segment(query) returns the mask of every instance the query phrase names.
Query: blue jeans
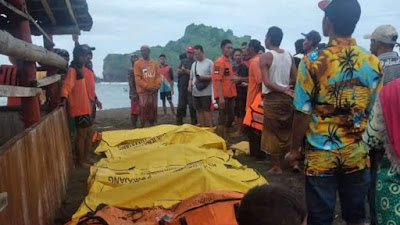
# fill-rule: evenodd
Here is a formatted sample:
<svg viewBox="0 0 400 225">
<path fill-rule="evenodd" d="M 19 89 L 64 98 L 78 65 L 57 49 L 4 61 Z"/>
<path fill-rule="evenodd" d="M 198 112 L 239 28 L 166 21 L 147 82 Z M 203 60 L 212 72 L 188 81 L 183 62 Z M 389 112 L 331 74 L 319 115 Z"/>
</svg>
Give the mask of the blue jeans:
<svg viewBox="0 0 400 225">
<path fill-rule="evenodd" d="M 366 207 L 365 207 L 371 180 L 370 169 L 369 168 L 349 174 L 338 173 L 332 176 L 306 176 L 306 201 L 309 214 L 308 215 L 308 225 L 330 225 L 333 223 L 336 201 L 336 194 L 338 191 L 341 204 L 342 214 L 343 219 L 348 223 L 363 223 L 367 222 L 366 211 Z"/>
</svg>

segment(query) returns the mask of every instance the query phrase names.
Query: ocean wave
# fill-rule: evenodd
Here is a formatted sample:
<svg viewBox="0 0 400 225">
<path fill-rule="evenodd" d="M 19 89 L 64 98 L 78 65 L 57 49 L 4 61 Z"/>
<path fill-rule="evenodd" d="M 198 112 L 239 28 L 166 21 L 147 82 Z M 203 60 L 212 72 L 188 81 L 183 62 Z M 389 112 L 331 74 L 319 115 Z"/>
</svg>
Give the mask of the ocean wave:
<svg viewBox="0 0 400 225">
<path fill-rule="evenodd" d="M 100 85 L 128 85 L 128 82 L 99 82 L 101 83 L 97 83 Z"/>
</svg>

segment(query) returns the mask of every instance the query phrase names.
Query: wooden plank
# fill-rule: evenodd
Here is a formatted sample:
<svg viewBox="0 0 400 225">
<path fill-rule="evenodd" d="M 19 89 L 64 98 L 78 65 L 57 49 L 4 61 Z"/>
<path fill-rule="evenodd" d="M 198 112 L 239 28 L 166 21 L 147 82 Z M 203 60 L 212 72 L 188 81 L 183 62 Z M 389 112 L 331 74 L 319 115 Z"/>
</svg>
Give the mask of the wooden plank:
<svg viewBox="0 0 400 225">
<path fill-rule="evenodd" d="M 27 20 L 31 21 L 37 28 L 37 29 L 41 31 L 44 36 L 54 45 L 54 44 L 50 38 L 49 37 L 47 33 L 45 32 L 44 31 L 36 21 L 36 20 L 31 17 L 28 12 L 26 12 L 22 11 L 11 4 L 7 2 L 4 0 L 0 0 L 0 4 L 1 4 L 16 14 L 26 19 Z"/>
<path fill-rule="evenodd" d="M 44 48 L 18 39 L 13 36 L 7 32 L 0 30 L 0 54 L 2 54 L 20 59 L 23 59 L 27 61 L 36 61 L 44 65 L 48 65 L 53 66 L 60 68 L 66 68 L 67 64 L 66 60 L 53 52 L 51 52 Z"/>
<path fill-rule="evenodd" d="M 77 27 L 78 25 L 73 9 L 72 6 L 70 2 L 70 0 L 65 0 L 65 1 L 67 8 L 69 14 L 73 22 Z"/>
<path fill-rule="evenodd" d="M 61 80 L 61 75 L 59 74 L 54 75 L 50 76 L 37 80 L 36 83 L 37 84 L 36 87 L 44 87 L 57 82 Z"/>
<path fill-rule="evenodd" d="M 42 90 L 43 89 L 38 88 L 26 87 L 13 86 L 5 85 L 0 85 L 0 97 L 34 97 L 40 94 Z"/>
<path fill-rule="evenodd" d="M 56 26 L 47 26 L 43 27 L 44 30 L 49 33 L 55 35 L 61 35 L 76 34 L 80 34 L 80 29 L 78 26 L 72 25 L 74 26 L 69 25 L 65 26 L 58 25 Z M 40 35 L 40 31 L 36 29 L 32 28 L 31 31 L 33 35 Z"/>
<path fill-rule="evenodd" d="M 50 114 L 41 119 L 39 123 L 24 131 L 21 136 L 16 137 L 12 140 L 0 147 L 0 193 L 7 192 L 9 205 L 0 213 L 0 224 L 14 225 L 27 224 L 47 225 L 52 223 L 61 205 L 66 192 L 69 178 L 72 168 L 72 160 L 70 139 L 67 122 L 67 114 L 64 107 L 59 107 Z"/>
<path fill-rule="evenodd" d="M 16 14 L 28 20 L 30 20 L 29 16 L 24 12 L 20 10 L 11 4 L 4 0 L 0 0 L 0 4 L 1 4 Z"/>
<path fill-rule="evenodd" d="M 41 2 L 45 11 L 47 14 L 52 24 L 54 25 L 56 24 L 56 20 L 54 15 L 47 1 L 48 0 L 41 0 Z"/>
</svg>

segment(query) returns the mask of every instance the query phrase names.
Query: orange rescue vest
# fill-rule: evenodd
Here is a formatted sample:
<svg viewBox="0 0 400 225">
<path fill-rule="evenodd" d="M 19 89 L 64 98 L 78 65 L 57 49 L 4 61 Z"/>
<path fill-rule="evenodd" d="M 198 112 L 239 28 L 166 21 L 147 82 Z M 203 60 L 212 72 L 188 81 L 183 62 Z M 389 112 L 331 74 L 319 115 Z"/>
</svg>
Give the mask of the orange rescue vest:
<svg viewBox="0 0 400 225">
<path fill-rule="evenodd" d="M 250 107 L 247 109 L 243 124 L 253 128 L 261 131 L 263 128 L 264 113 L 263 106 L 263 101 L 262 94 L 258 93 Z"/>
</svg>

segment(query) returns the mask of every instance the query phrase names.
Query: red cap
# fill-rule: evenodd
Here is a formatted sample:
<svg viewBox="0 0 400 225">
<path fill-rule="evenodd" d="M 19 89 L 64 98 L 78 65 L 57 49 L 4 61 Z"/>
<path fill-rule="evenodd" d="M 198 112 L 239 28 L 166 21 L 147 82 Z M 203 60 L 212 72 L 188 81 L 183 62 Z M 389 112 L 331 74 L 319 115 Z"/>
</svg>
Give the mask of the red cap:
<svg viewBox="0 0 400 225">
<path fill-rule="evenodd" d="M 194 47 L 191 45 L 187 47 L 186 52 L 191 53 L 195 52 L 194 51 Z"/>
<path fill-rule="evenodd" d="M 333 1 L 331 0 L 322 0 L 324 1 L 320 1 L 318 5 L 321 10 L 325 11 L 325 10 L 330 3 Z"/>
</svg>

